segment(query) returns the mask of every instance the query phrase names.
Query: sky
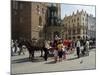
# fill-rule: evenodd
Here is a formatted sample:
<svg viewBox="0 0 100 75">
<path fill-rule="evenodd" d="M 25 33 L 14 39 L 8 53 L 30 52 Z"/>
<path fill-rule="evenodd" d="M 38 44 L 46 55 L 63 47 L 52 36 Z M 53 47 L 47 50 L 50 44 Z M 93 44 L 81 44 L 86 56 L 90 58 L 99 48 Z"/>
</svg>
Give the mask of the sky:
<svg viewBox="0 0 100 75">
<path fill-rule="evenodd" d="M 89 5 L 78 5 L 66 4 L 61 4 L 61 19 L 63 19 L 66 13 L 67 17 L 68 16 L 72 14 L 74 10 L 75 14 L 77 11 L 77 10 L 81 11 L 82 9 L 88 13 L 88 14 L 92 14 L 95 18 L 95 6 Z"/>
</svg>

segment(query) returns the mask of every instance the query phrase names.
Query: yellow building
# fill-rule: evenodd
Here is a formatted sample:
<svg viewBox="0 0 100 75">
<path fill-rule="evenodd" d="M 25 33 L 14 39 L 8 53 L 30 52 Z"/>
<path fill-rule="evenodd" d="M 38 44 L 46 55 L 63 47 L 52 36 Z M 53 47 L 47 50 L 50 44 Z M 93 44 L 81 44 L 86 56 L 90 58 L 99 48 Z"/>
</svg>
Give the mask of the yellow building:
<svg viewBox="0 0 100 75">
<path fill-rule="evenodd" d="M 73 12 L 73 14 L 69 16 L 66 15 L 63 20 L 64 28 L 64 35 L 66 36 L 63 36 L 67 39 L 71 39 L 79 37 L 86 37 L 87 36 L 87 32 L 88 24 L 87 26 L 88 22 L 88 18 L 87 20 L 88 14 L 87 15 L 86 11 L 81 10 L 83 11 L 78 11 L 78 9 L 76 13 Z"/>
</svg>

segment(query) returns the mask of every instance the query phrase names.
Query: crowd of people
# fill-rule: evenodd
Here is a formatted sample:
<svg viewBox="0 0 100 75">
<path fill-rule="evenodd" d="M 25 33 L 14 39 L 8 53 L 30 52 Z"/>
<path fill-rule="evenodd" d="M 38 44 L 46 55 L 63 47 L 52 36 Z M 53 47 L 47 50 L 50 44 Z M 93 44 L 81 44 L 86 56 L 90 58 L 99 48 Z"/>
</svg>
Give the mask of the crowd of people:
<svg viewBox="0 0 100 75">
<path fill-rule="evenodd" d="M 59 61 L 63 61 L 61 60 L 66 59 L 67 55 L 70 53 L 76 52 L 77 56 L 77 58 L 80 58 L 81 55 L 85 56 L 83 55 L 88 54 L 89 56 L 89 40 L 87 39 L 82 39 L 79 37 L 77 37 L 76 41 L 75 39 L 71 40 L 62 39 L 56 36 L 56 38 L 52 41 L 48 41 L 44 44 L 46 44 L 45 48 L 46 46 L 47 50 L 52 51 L 53 51 L 54 59 L 55 62 Z"/>
<path fill-rule="evenodd" d="M 21 55 L 22 52 L 23 54 L 24 55 L 25 55 L 24 51 L 25 47 L 25 45 L 23 45 L 21 41 L 16 40 L 12 40 L 11 43 L 11 55 L 13 56 L 15 54 Z"/>
<path fill-rule="evenodd" d="M 45 62 L 46 60 L 47 62 L 48 56 L 50 53 L 51 51 L 52 55 L 53 53 L 54 59 L 55 62 L 60 61 L 67 59 L 68 58 L 66 58 L 68 54 L 75 52 L 76 52 L 77 58 L 80 58 L 81 54 L 82 55 L 88 54 L 89 56 L 89 40 L 87 39 L 82 39 L 78 37 L 77 38 L 77 39 L 70 40 L 62 39 L 60 38 L 56 35 L 54 39 L 55 40 L 48 41 L 50 40 L 45 40 L 43 44 L 42 42 L 43 46 L 44 47 L 41 47 L 44 52 L 44 55 L 43 55 Z M 25 54 L 23 50 L 27 45 L 28 48 L 31 55 L 32 53 L 31 52 L 35 53 L 34 52 L 34 51 L 36 48 L 37 47 L 32 47 L 31 43 L 32 44 L 33 43 L 27 42 L 27 44 L 23 44 L 24 42 L 21 41 L 21 42 L 17 40 L 12 40 L 11 45 L 11 52 L 12 56 L 14 53 L 18 53 L 18 55 L 21 55 L 22 52 L 25 56 Z M 30 43 L 30 47 L 28 44 L 28 43 Z"/>
</svg>

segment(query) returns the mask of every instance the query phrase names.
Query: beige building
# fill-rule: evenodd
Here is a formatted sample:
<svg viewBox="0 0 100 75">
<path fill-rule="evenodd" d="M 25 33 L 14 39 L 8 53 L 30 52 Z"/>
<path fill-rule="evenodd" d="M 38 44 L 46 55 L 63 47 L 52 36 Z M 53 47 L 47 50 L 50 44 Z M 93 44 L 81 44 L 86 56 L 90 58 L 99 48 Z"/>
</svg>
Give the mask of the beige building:
<svg viewBox="0 0 100 75">
<path fill-rule="evenodd" d="M 86 12 L 86 11 L 81 10 L 83 11 L 78 11 L 78 9 L 76 13 L 73 12 L 73 14 L 69 16 L 66 15 L 63 20 L 64 28 L 64 36 L 65 34 L 64 38 L 69 39 L 71 39 L 79 37 L 86 37 L 87 36 L 88 22 L 88 17 L 87 19 L 88 15 Z"/>
<path fill-rule="evenodd" d="M 32 38 L 39 39 L 43 39 L 44 35 L 43 36 L 43 32 L 44 34 L 43 29 L 47 22 L 47 5 L 44 3 L 31 3 L 31 40 Z"/>
</svg>

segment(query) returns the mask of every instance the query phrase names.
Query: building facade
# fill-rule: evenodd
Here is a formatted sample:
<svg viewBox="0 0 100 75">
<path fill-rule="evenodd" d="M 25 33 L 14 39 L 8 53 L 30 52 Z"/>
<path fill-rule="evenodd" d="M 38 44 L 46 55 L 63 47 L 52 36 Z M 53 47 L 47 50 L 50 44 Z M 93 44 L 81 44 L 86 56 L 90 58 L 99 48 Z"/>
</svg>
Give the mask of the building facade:
<svg viewBox="0 0 100 75">
<path fill-rule="evenodd" d="M 90 24 L 89 23 L 90 23 L 90 20 L 92 24 L 93 24 L 92 22 L 93 22 L 93 20 L 91 20 L 93 17 L 91 17 L 91 19 L 90 18 L 86 12 L 86 11 L 83 11 L 83 10 L 82 11 L 79 11 L 77 10 L 77 12 L 75 13 L 73 12 L 73 14 L 72 15 L 68 16 L 67 15 L 64 17 L 64 19 L 63 19 L 63 24 L 64 24 L 64 34 L 65 36 L 64 36 L 66 39 L 73 39 L 73 38 L 81 37 L 81 38 L 91 37 L 91 35 L 88 33 L 89 31 Z M 95 24 L 94 24 L 94 27 L 95 27 Z M 94 23 L 96 23 L 94 22 Z M 93 31 L 93 30 L 92 30 Z M 95 33 L 95 32 L 94 32 Z M 95 36 L 94 37 L 95 37 Z"/>
<path fill-rule="evenodd" d="M 60 8 L 60 4 L 44 3 L 36 2 L 32 2 L 16 1 L 12 1 L 11 4 L 12 5 L 11 8 L 11 16 L 12 14 L 11 18 L 12 22 L 11 21 L 12 26 L 11 24 L 12 29 L 11 27 L 12 31 L 11 29 L 12 33 L 12 39 L 17 39 L 21 38 L 30 39 L 50 39 L 50 40 L 54 38 L 51 36 L 54 36 L 54 31 L 55 33 L 57 28 L 58 29 L 57 32 L 61 32 L 58 30 L 61 30 L 57 23 L 58 19 L 59 20 L 61 16 L 60 10 L 61 12 Z M 53 34 L 50 33 L 52 32 Z M 53 27 L 54 26 L 56 27 Z"/>
<path fill-rule="evenodd" d="M 93 17 L 93 15 L 88 15 L 88 35 L 90 39 L 96 39 L 96 19 L 97 18 Z"/>
<path fill-rule="evenodd" d="M 11 21 L 12 19 L 11 24 L 11 28 L 12 26 L 11 30 L 12 34 L 12 39 L 17 39 L 26 37 L 24 38 L 31 38 L 31 3 L 29 2 L 13 1 L 11 3 Z"/>
</svg>

